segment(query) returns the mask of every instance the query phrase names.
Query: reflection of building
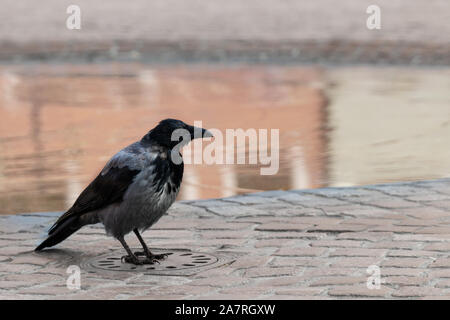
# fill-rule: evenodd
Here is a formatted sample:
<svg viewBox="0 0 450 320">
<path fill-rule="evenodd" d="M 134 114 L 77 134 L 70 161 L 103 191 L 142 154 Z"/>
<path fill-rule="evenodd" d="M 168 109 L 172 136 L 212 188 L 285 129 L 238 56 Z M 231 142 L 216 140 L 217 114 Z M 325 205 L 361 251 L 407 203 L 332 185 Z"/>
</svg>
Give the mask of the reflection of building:
<svg viewBox="0 0 450 320">
<path fill-rule="evenodd" d="M 63 209 L 100 169 L 114 152 L 140 137 L 160 119 L 169 117 L 182 119 L 187 122 L 201 120 L 204 126 L 222 129 L 231 128 L 280 129 L 280 171 L 275 176 L 259 176 L 259 167 L 247 165 L 233 166 L 210 165 L 187 165 L 184 185 L 180 196 L 186 198 L 203 198 L 227 196 L 240 192 L 299 187 L 320 187 L 325 179 L 324 142 L 321 126 L 324 120 L 323 100 L 317 85 L 320 76 L 314 69 L 259 66 L 251 67 L 164 67 L 152 68 L 135 65 L 109 65 L 99 66 L 47 66 L 0 70 L 0 202 L 7 212 Z"/>
</svg>

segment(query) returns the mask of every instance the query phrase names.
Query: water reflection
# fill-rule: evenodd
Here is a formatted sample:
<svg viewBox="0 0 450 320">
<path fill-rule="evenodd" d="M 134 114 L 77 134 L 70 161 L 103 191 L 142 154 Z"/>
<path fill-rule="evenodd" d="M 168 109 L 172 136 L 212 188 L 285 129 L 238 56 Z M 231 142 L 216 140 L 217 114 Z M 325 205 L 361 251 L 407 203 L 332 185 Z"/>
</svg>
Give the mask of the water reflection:
<svg viewBox="0 0 450 320">
<path fill-rule="evenodd" d="M 258 165 L 187 165 L 180 199 L 210 198 L 263 190 L 320 187 L 331 185 L 358 184 L 407 179 L 441 177 L 450 174 L 450 131 L 449 70 L 409 70 L 358 68 L 342 68 L 326 70 L 310 67 L 253 66 L 243 67 L 207 66 L 156 66 L 124 64 L 98 65 L 56 65 L 0 66 L 0 214 L 63 209 L 68 207 L 88 182 L 95 176 L 113 153 L 139 138 L 159 120 L 166 117 L 179 118 L 187 122 L 202 120 L 205 127 L 222 129 L 231 128 L 280 129 L 280 168 L 277 175 L 261 177 Z"/>
</svg>

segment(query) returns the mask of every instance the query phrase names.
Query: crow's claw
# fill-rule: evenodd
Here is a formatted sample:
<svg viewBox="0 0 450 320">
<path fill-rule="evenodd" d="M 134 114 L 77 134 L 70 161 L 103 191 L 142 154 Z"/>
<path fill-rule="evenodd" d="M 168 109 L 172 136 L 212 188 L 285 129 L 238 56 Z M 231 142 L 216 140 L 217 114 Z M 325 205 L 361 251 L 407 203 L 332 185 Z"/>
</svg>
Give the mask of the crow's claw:
<svg viewBox="0 0 450 320">
<path fill-rule="evenodd" d="M 159 260 L 164 260 L 172 253 L 164 253 L 162 254 L 158 254 L 150 256 L 154 259 Z"/>
<path fill-rule="evenodd" d="M 145 262 L 139 259 L 135 256 L 131 256 L 127 255 L 121 257 L 121 262 L 130 263 L 136 265 L 141 265 Z"/>
<path fill-rule="evenodd" d="M 157 263 L 159 264 L 161 263 L 157 260 L 152 258 L 146 258 L 143 260 L 145 264 L 153 264 Z"/>
<path fill-rule="evenodd" d="M 155 254 L 147 253 L 143 251 L 134 252 L 134 254 L 137 256 L 146 256 L 147 258 L 147 260 L 156 260 L 154 261 L 162 260 L 166 259 L 171 253 Z"/>
</svg>

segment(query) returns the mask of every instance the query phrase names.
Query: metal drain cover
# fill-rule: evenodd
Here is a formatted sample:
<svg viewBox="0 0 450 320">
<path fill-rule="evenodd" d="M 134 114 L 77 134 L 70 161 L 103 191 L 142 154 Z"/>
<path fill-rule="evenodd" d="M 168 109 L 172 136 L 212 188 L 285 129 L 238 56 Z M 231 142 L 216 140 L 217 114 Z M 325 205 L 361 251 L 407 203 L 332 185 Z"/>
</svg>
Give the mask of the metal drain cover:
<svg viewBox="0 0 450 320">
<path fill-rule="evenodd" d="M 178 249 L 151 249 L 152 253 L 158 254 L 163 253 L 169 253 L 168 257 L 164 260 L 160 260 L 160 263 L 140 265 L 135 265 L 128 263 L 122 262 L 121 258 L 124 254 L 124 250 L 117 250 L 107 254 L 99 256 L 88 261 L 85 266 L 92 271 L 100 270 L 109 271 L 121 271 L 142 273 L 152 275 L 192 275 L 204 270 L 219 266 L 229 262 L 221 256 L 204 253 L 199 253 Z"/>
</svg>

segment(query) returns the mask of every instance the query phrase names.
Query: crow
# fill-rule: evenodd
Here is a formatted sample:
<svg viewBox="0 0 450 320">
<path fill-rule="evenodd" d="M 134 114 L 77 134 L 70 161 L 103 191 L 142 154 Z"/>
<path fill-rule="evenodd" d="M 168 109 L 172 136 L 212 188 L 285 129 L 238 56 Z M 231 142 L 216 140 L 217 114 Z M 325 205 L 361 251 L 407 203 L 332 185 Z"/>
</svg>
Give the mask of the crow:
<svg viewBox="0 0 450 320">
<path fill-rule="evenodd" d="M 208 130 L 189 125 L 179 120 L 171 119 L 165 119 L 152 129 L 140 140 L 124 148 L 113 156 L 94 180 L 83 191 L 70 209 L 60 216 L 48 232 L 48 237 L 34 251 L 39 251 L 47 247 L 51 247 L 61 242 L 85 225 L 101 222 L 104 226 L 107 234 L 112 236 L 120 242 L 128 254 L 122 258 L 125 262 L 135 264 L 151 264 L 165 258 L 167 254 L 158 255 L 152 254 L 139 233 L 144 231 L 156 223 L 174 202 L 179 191 L 184 169 L 180 148 L 189 143 L 193 139 L 213 136 Z M 125 241 L 124 236 L 132 231 L 135 233 L 144 251 L 133 253 Z"/>
</svg>

